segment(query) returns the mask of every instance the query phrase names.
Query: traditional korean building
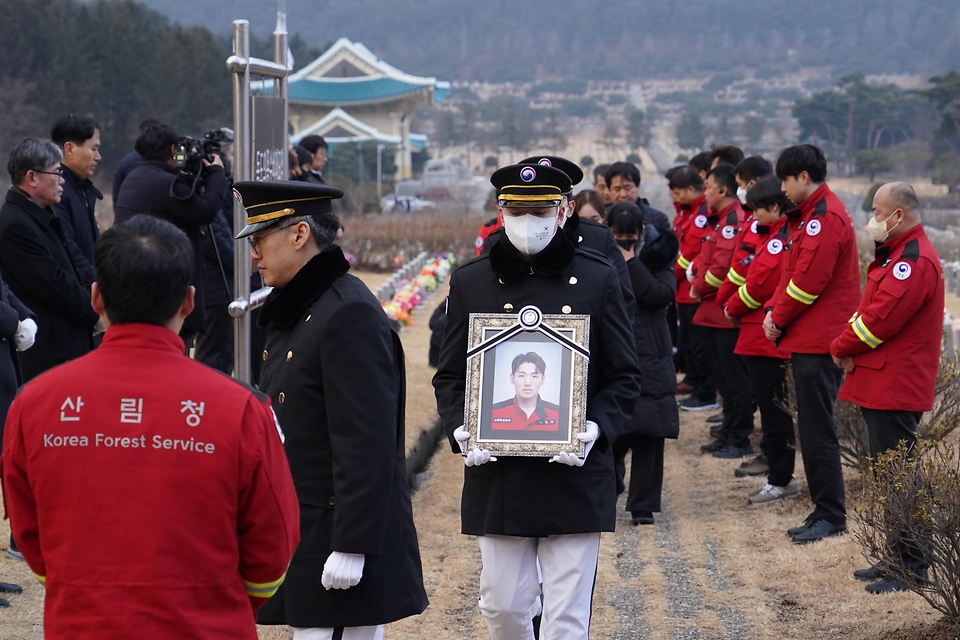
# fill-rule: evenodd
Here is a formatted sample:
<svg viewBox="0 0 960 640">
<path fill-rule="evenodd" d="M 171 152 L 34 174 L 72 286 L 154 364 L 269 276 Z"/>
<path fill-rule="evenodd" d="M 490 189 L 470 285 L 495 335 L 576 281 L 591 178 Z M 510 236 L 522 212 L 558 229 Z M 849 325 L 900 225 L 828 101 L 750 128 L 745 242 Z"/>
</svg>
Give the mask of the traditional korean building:
<svg viewBox="0 0 960 640">
<path fill-rule="evenodd" d="M 330 146 L 372 140 L 395 149 L 398 172 L 394 177 L 399 180 L 411 178 L 411 151 L 422 150 L 427 136 L 410 133 L 410 124 L 416 110 L 421 105 L 432 106 L 442 101 L 450 90 L 450 84 L 431 77 L 423 77 L 406 74 L 378 58 L 363 45 L 341 37 L 330 49 L 289 78 L 289 115 L 293 133 L 292 141 L 296 143 L 306 135 L 315 134 L 323 136 Z"/>
</svg>

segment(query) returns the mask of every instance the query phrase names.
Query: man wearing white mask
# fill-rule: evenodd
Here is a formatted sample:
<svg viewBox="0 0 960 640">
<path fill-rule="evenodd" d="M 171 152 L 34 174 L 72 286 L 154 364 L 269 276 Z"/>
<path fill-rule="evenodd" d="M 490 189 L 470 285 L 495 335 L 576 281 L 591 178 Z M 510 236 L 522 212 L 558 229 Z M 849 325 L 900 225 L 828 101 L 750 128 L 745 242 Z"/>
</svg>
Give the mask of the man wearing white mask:
<svg viewBox="0 0 960 640">
<path fill-rule="evenodd" d="M 834 363 L 848 372 L 838 397 L 860 406 L 865 420 L 873 459 L 905 442 L 909 452 L 916 442 L 918 424 L 923 412 L 932 410 L 941 349 L 944 296 L 944 277 L 940 260 L 921 223 L 918 197 L 908 183 L 896 182 L 883 185 L 873 199 L 874 213 L 866 228 L 877 245 L 874 260 L 869 267 L 866 288 L 856 313 L 830 347 Z M 926 559 L 906 533 L 891 538 L 891 545 L 901 558 L 900 566 L 887 569 L 882 563 L 855 572 L 854 576 L 869 583 L 867 592 L 878 593 L 906 590 L 905 580 L 927 578 Z"/>
<path fill-rule="evenodd" d="M 561 206 L 562 194 L 570 190 L 570 178 L 557 168 L 541 165 L 513 165 L 496 170 L 491 179 L 498 192 L 505 234 L 488 252 L 458 268 L 451 278 L 446 327 L 434 382 L 439 412 L 454 453 L 465 455 L 465 475 L 461 506 L 462 534 L 477 536 L 483 561 L 480 583 L 480 607 L 492 639 L 527 640 L 533 638 L 532 620 L 539 610 L 538 559 L 543 573 L 541 638 L 588 638 L 592 596 L 601 531 L 613 531 L 616 518 L 615 480 L 611 445 L 630 417 L 639 394 L 640 376 L 632 331 L 615 268 L 603 258 L 575 247 L 558 229 L 566 211 Z M 535 305 L 545 314 L 581 314 L 590 316 L 586 421 L 580 439 L 586 442 L 584 458 L 565 451 L 551 458 L 506 457 L 499 459 L 482 449 L 467 450 L 468 433 L 463 423 L 469 316 L 473 313 L 513 313 L 528 305 Z"/>
</svg>

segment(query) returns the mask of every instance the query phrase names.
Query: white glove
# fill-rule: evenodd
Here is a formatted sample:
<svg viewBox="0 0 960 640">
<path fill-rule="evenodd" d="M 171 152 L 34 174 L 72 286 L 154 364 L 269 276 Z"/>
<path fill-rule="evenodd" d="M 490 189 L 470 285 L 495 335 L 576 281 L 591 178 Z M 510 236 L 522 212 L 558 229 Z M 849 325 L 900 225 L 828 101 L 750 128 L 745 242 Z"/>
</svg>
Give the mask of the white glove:
<svg viewBox="0 0 960 640">
<path fill-rule="evenodd" d="M 352 554 L 333 551 L 326 560 L 321 578 L 321 584 L 326 589 L 347 589 L 357 585 L 362 577 L 365 558 L 364 554 Z"/>
<path fill-rule="evenodd" d="M 688 282 L 692 283 L 695 278 L 693 271 L 693 263 L 691 263 L 687 268 L 685 274 L 686 272 L 686 278 Z"/>
<path fill-rule="evenodd" d="M 103 319 L 99 318 L 97 322 L 94 326 L 92 331 L 94 336 L 105 332 L 106 328 Z"/>
<path fill-rule="evenodd" d="M 587 420 L 583 431 L 577 435 L 577 439 L 586 443 L 584 457 L 580 458 L 574 454 L 563 451 L 550 458 L 549 462 L 558 462 L 571 466 L 582 467 L 600 433 L 598 425 L 594 421 Z"/>
<path fill-rule="evenodd" d="M 20 332 L 13 338 L 18 351 L 25 351 L 34 345 L 37 330 L 37 326 L 34 320 L 30 318 L 20 321 Z"/>
<path fill-rule="evenodd" d="M 469 431 L 465 429 L 465 425 L 460 425 L 454 432 L 454 437 L 460 446 L 464 459 L 465 465 L 469 467 L 481 465 L 490 462 L 496 462 L 497 458 L 491 455 L 490 451 L 486 449 L 482 450 L 478 448 L 471 450 L 468 449 L 468 443 L 470 435 Z"/>
</svg>

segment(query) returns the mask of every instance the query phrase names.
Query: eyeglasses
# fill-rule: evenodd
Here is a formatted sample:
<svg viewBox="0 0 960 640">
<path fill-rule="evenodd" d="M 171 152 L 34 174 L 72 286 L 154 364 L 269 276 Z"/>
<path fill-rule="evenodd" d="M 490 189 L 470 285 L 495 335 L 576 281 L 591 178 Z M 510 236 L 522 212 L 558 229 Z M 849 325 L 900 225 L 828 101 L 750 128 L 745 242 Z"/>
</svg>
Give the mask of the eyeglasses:
<svg viewBox="0 0 960 640">
<path fill-rule="evenodd" d="M 265 238 L 271 235 L 279 232 L 294 225 L 292 223 L 287 225 L 283 226 L 276 229 L 257 238 L 250 236 L 246 238 L 248 244 L 252 251 L 259 253 L 259 243 Z"/>
<path fill-rule="evenodd" d="M 55 175 L 62 178 L 63 172 L 63 168 L 61 165 L 56 172 L 52 172 L 37 170 L 33 170 L 34 173 L 37 173 L 49 175 Z"/>
</svg>

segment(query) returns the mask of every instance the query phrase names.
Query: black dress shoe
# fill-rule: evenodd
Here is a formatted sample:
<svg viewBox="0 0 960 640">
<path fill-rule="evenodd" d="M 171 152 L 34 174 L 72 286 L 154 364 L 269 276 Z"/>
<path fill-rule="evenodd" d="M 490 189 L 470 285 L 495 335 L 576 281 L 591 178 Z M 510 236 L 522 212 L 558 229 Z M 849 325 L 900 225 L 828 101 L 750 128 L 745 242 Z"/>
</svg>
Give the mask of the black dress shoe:
<svg viewBox="0 0 960 640">
<path fill-rule="evenodd" d="M 903 583 L 891 577 L 884 577 L 865 586 L 865 590 L 870 593 L 875 594 L 899 592 L 906 591 L 907 589 Z"/>
<path fill-rule="evenodd" d="M 701 446 L 701 453 L 712 453 L 719 450 L 723 449 L 725 445 L 725 441 L 718 438 L 712 442 Z"/>
<path fill-rule="evenodd" d="M 5 608 L 10 606 L 10 604 L 6 599 L 0 598 L 0 608 Z"/>
<path fill-rule="evenodd" d="M 808 527 L 793 536 L 793 544 L 805 544 L 815 542 L 827 537 L 843 534 L 848 530 L 845 524 L 835 524 L 823 519 L 814 522 Z"/>
<path fill-rule="evenodd" d="M 853 575 L 856 579 L 867 582 L 876 582 L 885 576 L 885 571 L 880 563 L 878 563 L 866 569 L 856 570 Z"/>
<path fill-rule="evenodd" d="M 634 526 L 639 525 L 653 525 L 655 522 L 653 513 L 649 511 L 632 511 L 632 523 Z"/>
<path fill-rule="evenodd" d="M 787 530 L 787 535 L 792 537 L 805 530 L 810 527 L 813 522 L 809 515 L 804 523 L 799 526 L 791 528 Z"/>
<path fill-rule="evenodd" d="M 709 428 L 709 433 L 711 437 L 716 438 L 720 438 L 722 435 L 722 424 L 715 424 Z"/>
<path fill-rule="evenodd" d="M 13 593 L 22 593 L 23 590 L 21 586 L 15 584 L 9 583 L 0 582 L 0 592 Z"/>
<path fill-rule="evenodd" d="M 707 423 L 715 424 L 722 423 L 724 419 L 723 412 L 719 412 L 709 416 L 706 420 Z"/>
</svg>

